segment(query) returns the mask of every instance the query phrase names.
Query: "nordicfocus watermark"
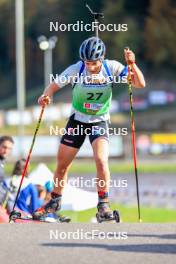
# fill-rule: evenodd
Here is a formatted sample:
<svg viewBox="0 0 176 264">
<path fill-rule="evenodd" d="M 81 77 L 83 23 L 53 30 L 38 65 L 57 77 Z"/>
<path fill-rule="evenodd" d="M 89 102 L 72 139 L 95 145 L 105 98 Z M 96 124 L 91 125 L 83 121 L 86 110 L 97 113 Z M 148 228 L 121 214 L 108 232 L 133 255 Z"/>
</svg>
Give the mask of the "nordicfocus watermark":
<svg viewBox="0 0 176 264">
<path fill-rule="evenodd" d="M 88 136 L 93 135 L 91 136 L 98 135 L 103 136 L 108 134 L 110 136 L 117 135 L 121 136 L 125 136 L 128 135 L 128 131 L 127 128 L 119 128 L 105 127 L 107 128 L 100 127 L 95 125 L 95 126 L 85 128 L 83 125 L 77 125 L 77 126 L 73 128 L 74 127 L 64 128 L 66 127 L 61 128 L 58 126 L 52 126 L 52 124 L 49 128 L 49 132 L 50 136 L 56 135 L 54 136 L 62 135 L 60 136 L 66 135 L 73 136 L 84 135 Z"/>
<path fill-rule="evenodd" d="M 81 188 L 93 188 L 98 187 L 103 188 L 108 186 L 110 188 L 127 188 L 128 186 L 128 182 L 126 179 L 120 180 L 122 179 L 116 180 L 118 179 L 111 179 L 108 181 L 106 181 L 102 179 L 96 178 L 86 179 L 83 177 L 77 177 L 75 178 L 74 178 L 66 180 L 60 180 L 57 178 L 50 182 L 51 187 L 55 186 L 56 187 L 64 187 L 68 184 L 74 187 Z"/>
<path fill-rule="evenodd" d="M 68 32 L 72 31 L 77 32 L 82 32 L 84 31 L 89 32 L 93 32 L 98 29 L 101 32 L 107 31 L 110 32 L 126 32 L 128 29 L 128 24 L 114 24 L 110 23 L 108 24 L 98 23 L 100 22 L 85 23 L 82 21 L 76 21 L 76 23 L 71 23 L 67 24 L 63 23 L 55 22 L 50 21 L 49 25 L 50 31 L 51 32 L 57 32 L 59 31 L 64 32 L 68 31 Z"/>
<path fill-rule="evenodd" d="M 108 77 L 102 76 L 100 78 L 99 74 L 95 74 L 83 76 L 82 74 L 80 77 L 78 72 L 76 75 L 72 76 L 65 75 L 61 75 L 61 76 L 57 74 L 56 75 L 52 74 L 50 74 L 50 83 L 54 82 L 56 83 L 60 83 L 64 85 L 69 83 L 74 84 L 78 84 L 91 85 L 89 84 L 95 85 L 99 84 L 101 85 L 106 84 L 104 85 L 116 83 L 117 84 L 121 83 L 124 84 L 128 82 L 127 77 L 127 76 L 106 76 Z"/>
<path fill-rule="evenodd" d="M 128 233 L 126 232 L 117 232 L 111 231 L 113 232 L 107 232 L 101 231 L 97 229 L 89 231 L 84 231 L 84 229 L 78 229 L 75 231 L 66 231 L 68 232 L 63 231 L 59 232 L 59 230 L 49 230 L 49 239 L 52 240 L 93 240 L 97 239 L 102 240 L 106 239 L 109 240 L 121 240 L 119 239 L 126 240 L 128 237 Z"/>
</svg>

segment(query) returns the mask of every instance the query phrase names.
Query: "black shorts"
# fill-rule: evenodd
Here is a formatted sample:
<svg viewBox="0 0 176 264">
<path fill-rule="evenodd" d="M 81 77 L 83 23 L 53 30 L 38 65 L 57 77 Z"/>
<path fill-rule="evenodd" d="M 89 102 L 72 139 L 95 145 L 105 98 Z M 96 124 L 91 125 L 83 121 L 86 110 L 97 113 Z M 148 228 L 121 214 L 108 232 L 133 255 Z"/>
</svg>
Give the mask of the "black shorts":
<svg viewBox="0 0 176 264">
<path fill-rule="evenodd" d="M 69 119 L 65 129 L 65 132 L 61 139 L 61 143 L 65 145 L 70 146 L 76 148 L 80 148 L 82 145 L 87 135 L 88 136 L 89 136 L 90 143 L 92 144 L 93 141 L 99 137 L 103 137 L 107 139 L 108 140 L 109 139 L 108 126 L 108 122 L 106 121 L 102 121 L 94 123 L 85 123 L 75 120 L 74 119 L 74 113 Z"/>
</svg>

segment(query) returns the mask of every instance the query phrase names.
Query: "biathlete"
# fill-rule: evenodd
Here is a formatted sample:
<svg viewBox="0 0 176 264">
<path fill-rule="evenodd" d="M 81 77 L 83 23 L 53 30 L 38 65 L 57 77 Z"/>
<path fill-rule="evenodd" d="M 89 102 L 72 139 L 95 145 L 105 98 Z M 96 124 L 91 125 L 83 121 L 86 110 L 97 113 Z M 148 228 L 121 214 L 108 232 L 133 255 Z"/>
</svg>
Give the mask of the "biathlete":
<svg viewBox="0 0 176 264">
<path fill-rule="evenodd" d="M 84 141 L 86 136 L 86 131 L 91 131 L 89 138 L 93 151 L 93 156 L 96 164 L 98 201 L 97 208 L 99 217 L 106 221 L 114 219 L 113 211 L 110 208 L 108 195 L 109 191 L 110 172 L 108 162 L 108 151 L 109 147 L 108 136 L 108 125 L 110 117 L 109 111 L 112 95 L 112 90 L 114 77 L 122 78 L 128 75 L 128 67 L 117 61 L 105 59 L 106 48 L 102 40 L 96 37 L 92 37 L 85 40 L 80 46 L 79 53 L 81 60 L 67 68 L 64 72 L 59 75 L 59 78 L 48 86 L 38 100 L 39 105 L 44 106 L 49 104 L 54 93 L 69 83 L 73 86 L 72 95 L 72 108 L 70 117 L 66 126 L 67 133 L 61 137 L 61 141 L 57 155 L 57 165 L 54 177 L 54 182 L 63 183 L 55 186 L 51 194 L 51 200 L 45 205 L 37 209 L 33 214 L 33 218 L 39 220 L 49 213 L 57 211 L 61 209 L 62 194 L 64 189 L 63 182 L 66 182 L 69 169 L 72 162 L 78 152 Z M 131 64 L 132 74 L 132 85 L 136 88 L 141 88 L 145 87 L 145 82 L 144 77 L 141 71 L 135 63 L 135 55 L 130 49 L 124 49 L 124 55 L 127 65 Z M 82 127 L 84 133 L 74 135 L 74 128 Z M 100 132 L 104 131 L 103 136 Z M 75 83 L 76 75 L 77 78 Z"/>
</svg>

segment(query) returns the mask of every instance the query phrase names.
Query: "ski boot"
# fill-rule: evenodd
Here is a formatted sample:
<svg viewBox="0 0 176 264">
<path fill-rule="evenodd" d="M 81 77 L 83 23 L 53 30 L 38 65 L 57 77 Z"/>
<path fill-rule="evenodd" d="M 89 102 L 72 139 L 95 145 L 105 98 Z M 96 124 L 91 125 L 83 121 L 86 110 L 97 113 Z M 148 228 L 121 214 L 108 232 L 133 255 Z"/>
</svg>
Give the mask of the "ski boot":
<svg viewBox="0 0 176 264">
<path fill-rule="evenodd" d="M 43 206 L 39 208 L 32 214 L 33 220 L 41 220 L 45 219 L 46 216 L 50 213 L 55 213 L 55 212 L 60 210 L 61 208 L 61 198 L 59 197 L 55 198 L 52 198 L 48 203 Z"/>
<path fill-rule="evenodd" d="M 108 202 L 99 202 L 97 206 L 98 212 L 96 215 L 97 221 L 98 223 L 107 222 L 118 222 L 116 223 L 120 222 L 120 217 L 119 212 L 115 210 L 113 211 L 110 209 L 109 204 Z"/>
</svg>

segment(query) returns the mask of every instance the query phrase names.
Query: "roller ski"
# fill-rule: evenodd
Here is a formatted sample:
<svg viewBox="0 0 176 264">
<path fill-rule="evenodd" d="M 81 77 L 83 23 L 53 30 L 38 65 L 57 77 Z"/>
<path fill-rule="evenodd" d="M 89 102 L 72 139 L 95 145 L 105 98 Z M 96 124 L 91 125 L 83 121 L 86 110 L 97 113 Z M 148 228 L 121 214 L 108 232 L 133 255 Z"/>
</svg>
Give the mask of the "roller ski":
<svg viewBox="0 0 176 264">
<path fill-rule="evenodd" d="M 99 202 L 97 206 L 98 211 L 96 215 L 97 221 L 99 223 L 106 222 L 119 223 L 120 221 L 120 216 L 118 211 L 116 210 L 112 211 L 109 206 L 109 203 L 107 202 Z"/>
<path fill-rule="evenodd" d="M 29 215 L 22 215 L 21 212 L 16 211 L 12 211 L 9 218 L 10 219 L 9 223 L 18 223 L 31 222 L 35 222 L 52 223 L 68 223 L 72 220 L 70 218 L 66 216 L 59 215 L 58 214 L 56 218 L 45 216 L 39 218 L 41 219 L 33 219 L 33 216 Z"/>
<path fill-rule="evenodd" d="M 36 210 L 32 215 L 28 216 L 24 216 L 20 213 L 22 212 L 14 211 L 12 211 L 9 218 L 10 220 L 10 222 L 16 222 L 16 220 L 27 221 L 34 221 L 52 223 L 50 222 L 56 223 L 60 223 L 67 222 L 67 223 L 71 221 L 71 219 L 65 216 L 57 215 L 55 213 L 61 209 L 61 198 L 59 197 L 56 198 L 52 198 L 48 203 L 41 207 Z M 54 217 L 48 217 L 48 213 L 49 215 L 50 213 L 54 214 Z"/>
<path fill-rule="evenodd" d="M 9 217 L 9 222 L 12 223 L 17 223 L 32 222 L 47 222 L 45 223 L 52 222 L 46 219 L 48 218 L 40 218 L 40 220 L 33 220 L 33 217 L 30 215 L 22 215 L 22 213 L 18 211 L 12 211 Z"/>
<path fill-rule="evenodd" d="M 56 222 L 69 222 L 72 220 L 66 216 L 63 216 L 59 214 L 57 214 L 55 213 L 61 209 L 61 198 L 59 197 L 55 197 L 57 198 L 52 198 L 47 204 L 41 207 L 34 212 L 32 216 L 33 218 L 33 220 L 38 220 L 38 221 L 42 220 L 43 221 L 44 217 L 46 220 L 48 214 L 53 213 L 56 217 L 57 218 L 52 218 L 56 220 Z"/>
</svg>

